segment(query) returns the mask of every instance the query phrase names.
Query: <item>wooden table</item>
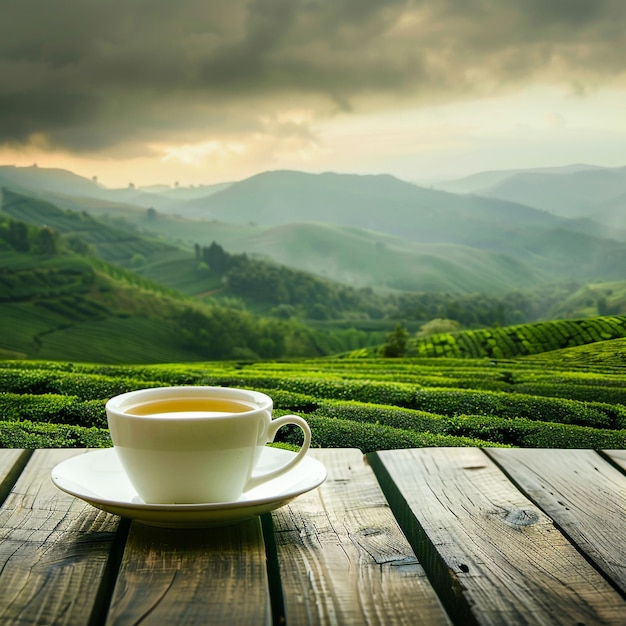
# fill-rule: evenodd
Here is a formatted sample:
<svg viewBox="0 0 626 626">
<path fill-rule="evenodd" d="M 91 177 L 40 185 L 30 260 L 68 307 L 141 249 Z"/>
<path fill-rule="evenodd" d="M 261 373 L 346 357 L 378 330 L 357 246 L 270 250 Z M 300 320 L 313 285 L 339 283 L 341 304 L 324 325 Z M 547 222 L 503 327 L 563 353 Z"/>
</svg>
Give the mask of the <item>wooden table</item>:
<svg viewBox="0 0 626 626">
<path fill-rule="evenodd" d="M 54 487 L 49 478 L 51 467 L 82 450 L 0 450 L 0 622 L 4 624 L 345 624 L 565 624 L 626 624 L 626 451 L 519 449 L 430 448 L 381 452 L 364 457 L 358 450 L 311 450 L 328 468 L 328 482 L 275 512 L 228 527 L 186 530 L 151 527 L 100 511 Z"/>
</svg>

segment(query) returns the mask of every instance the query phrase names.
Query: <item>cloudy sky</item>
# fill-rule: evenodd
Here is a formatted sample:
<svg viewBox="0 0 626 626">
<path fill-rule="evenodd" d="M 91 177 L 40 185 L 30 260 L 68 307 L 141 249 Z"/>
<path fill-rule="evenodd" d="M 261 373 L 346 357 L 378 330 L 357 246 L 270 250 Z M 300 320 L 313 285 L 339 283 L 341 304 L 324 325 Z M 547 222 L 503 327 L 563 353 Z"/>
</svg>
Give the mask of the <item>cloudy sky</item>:
<svg viewBox="0 0 626 626">
<path fill-rule="evenodd" d="M 286 168 L 317 172 L 391 173 L 408 180 L 461 175 L 483 170 L 585 163 L 610 166 L 626 165 L 626 4 L 620 0 L 147 0 L 0 0 L 0 163 L 67 168 L 109 186 L 212 183 L 243 178 L 265 170 Z"/>
</svg>

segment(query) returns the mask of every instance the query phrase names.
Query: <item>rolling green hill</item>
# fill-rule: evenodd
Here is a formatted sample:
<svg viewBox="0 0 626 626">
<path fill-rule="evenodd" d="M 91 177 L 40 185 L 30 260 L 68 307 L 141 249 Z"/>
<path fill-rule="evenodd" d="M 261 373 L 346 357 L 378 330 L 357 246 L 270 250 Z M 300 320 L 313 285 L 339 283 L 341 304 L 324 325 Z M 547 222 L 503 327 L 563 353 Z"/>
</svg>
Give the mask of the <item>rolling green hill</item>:
<svg viewBox="0 0 626 626">
<path fill-rule="evenodd" d="M 359 228 L 320 223 L 292 223 L 280 226 L 267 226 L 174 218 L 161 215 L 150 221 L 144 215 L 135 222 L 139 228 L 160 236 L 170 236 L 190 248 L 194 242 L 205 245 L 214 240 L 231 252 L 247 252 L 298 269 L 357 286 L 386 287 L 408 291 L 434 291 L 456 293 L 480 292 L 493 293 L 529 288 L 568 279 L 581 282 L 625 279 L 623 260 L 626 256 L 626 245 L 570 230 L 541 230 L 494 241 L 475 247 L 449 243 L 433 244 L 413 242 L 403 238 Z"/>
<path fill-rule="evenodd" d="M 0 336 L 0 352 L 19 358 L 75 360 L 108 363 L 148 363 L 233 358 L 250 359 L 323 355 L 358 347 L 375 341 L 381 335 L 352 330 L 338 331 L 313 330 L 293 320 L 260 317 L 241 308 L 234 308 L 216 303 L 202 304 L 129 272 L 96 259 L 73 256 L 47 259 L 3 252 L 0 256 L 0 322 L 3 332 Z"/>
<path fill-rule="evenodd" d="M 263 318 L 246 310 L 239 301 L 210 300 L 208 304 L 184 295 L 174 287 L 203 288 L 216 287 L 227 296 L 233 294 L 232 284 L 225 291 L 222 280 L 226 266 L 220 272 L 198 269 L 198 260 L 188 253 L 172 248 L 157 248 L 154 263 L 160 283 L 95 256 L 92 252 L 101 250 L 100 241 L 90 247 L 80 238 L 98 236 L 98 222 L 92 218 L 61 211 L 48 203 L 24 201 L 23 196 L 9 195 L 9 208 L 15 213 L 28 215 L 31 224 L 17 220 L 0 211 L 0 323 L 4 331 L 0 339 L 0 352 L 22 358 L 72 359 L 106 362 L 157 362 L 161 361 L 236 358 L 256 359 L 272 357 L 322 355 L 370 344 L 380 338 L 378 334 L 354 329 L 311 329 L 286 316 Z M 264 279 L 279 280 L 296 297 L 294 289 L 305 279 L 312 288 L 306 293 L 327 300 L 340 294 L 336 285 L 276 267 L 269 268 L 241 257 L 239 265 L 241 283 L 241 263 L 246 261 L 255 273 L 255 284 L 260 285 Z M 277 304 L 281 294 L 271 290 L 274 281 L 264 292 L 274 298 L 263 302 L 266 310 Z M 149 250 L 152 243 L 133 235 L 132 249 Z M 68 230 L 64 235 L 49 226 L 38 227 L 32 224 L 42 220 Z M 107 257 L 116 240 L 108 241 L 109 232 L 104 228 L 106 247 L 102 256 Z M 163 285 L 164 270 L 169 269 L 173 288 Z M 150 268 L 151 261 L 144 258 L 142 264 Z"/>
<path fill-rule="evenodd" d="M 194 244 L 206 245 L 215 240 L 232 253 L 246 253 L 257 258 L 266 259 L 329 279 L 358 287 L 384 287 L 406 291 L 439 291 L 453 293 L 467 293 L 479 291 L 490 293 L 501 293 L 516 288 L 528 288 L 551 281 L 554 277 L 546 271 L 532 266 L 522 258 L 513 258 L 506 254 L 451 244 L 420 244 L 382 233 L 377 233 L 358 228 L 318 223 L 297 223 L 281 226 L 268 226 L 190 219 L 160 214 L 151 219 L 143 213 L 127 214 L 126 218 L 141 232 L 174 243 L 192 251 Z M 140 271 L 156 277 L 155 264 L 152 269 L 142 267 Z"/>
<path fill-rule="evenodd" d="M 182 340 L 177 318 L 186 305 L 182 296 L 158 283 L 153 283 L 128 271 L 93 257 L 75 254 L 64 248 L 62 240 L 54 254 L 42 254 L 35 250 L 20 252 L 6 248 L 0 251 L 0 324 L 3 330 L 0 340 L 0 348 L 24 358 L 73 359 L 107 362 L 157 362 L 175 357 L 182 361 L 196 360 L 204 354 L 190 343 Z"/>
<path fill-rule="evenodd" d="M 128 223 L 108 224 L 96 219 L 85 212 L 79 213 L 68 210 L 63 210 L 51 203 L 3 189 L 0 207 L 3 214 L 19 221 L 41 227 L 46 226 L 66 235 L 73 235 L 89 246 L 98 257 L 129 267 L 137 258 L 146 259 L 175 251 L 173 246 L 139 235 Z"/>
<path fill-rule="evenodd" d="M 325 224 L 306 223 L 280 226 L 249 236 L 241 242 L 233 242 L 232 249 L 245 249 L 263 255 L 267 255 L 279 263 L 357 286 L 379 286 L 404 291 L 436 291 L 454 293 L 505 293 L 514 288 L 529 288 L 549 281 L 551 277 L 523 261 L 501 253 L 473 249 L 466 246 L 447 244 L 417 244 L 404 239 L 362 229 Z"/>
<path fill-rule="evenodd" d="M 409 357 L 479 358 L 504 359 L 528 356 L 578 346 L 622 338 L 626 337 L 626 316 L 606 316 L 581 319 L 553 320 L 549 321 L 492 328 L 436 333 L 424 337 L 419 333 L 412 337 L 407 337 L 397 355 Z M 365 348 L 347 355 L 354 358 L 368 358 L 377 356 L 386 351 L 380 348 Z M 398 329 L 388 336 L 388 342 L 397 347 L 397 337 L 402 329 Z"/>
<path fill-rule="evenodd" d="M 293 319 L 261 317 L 238 306 L 218 302 L 202 303 L 127 270 L 93 257 L 77 255 L 66 252 L 50 255 L 22 253 L 4 249 L 0 253 L 0 353 L 18 358 L 92 361 L 106 363 L 149 363 L 234 358 L 249 359 L 327 355 L 380 341 L 381 334 L 349 329 L 314 330 Z"/>
</svg>

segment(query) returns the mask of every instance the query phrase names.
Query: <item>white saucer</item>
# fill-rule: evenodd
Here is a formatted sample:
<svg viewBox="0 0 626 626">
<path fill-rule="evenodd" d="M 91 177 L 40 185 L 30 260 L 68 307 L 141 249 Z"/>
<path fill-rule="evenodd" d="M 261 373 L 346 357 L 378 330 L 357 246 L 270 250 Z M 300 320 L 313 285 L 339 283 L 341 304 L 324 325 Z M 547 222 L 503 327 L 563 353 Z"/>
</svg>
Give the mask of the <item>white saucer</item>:
<svg viewBox="0 0 626 626">
<path fill-rule="evenodd" d="M 292 470 L 245 493 L 237 500 L 232 502 L 197 504 L 146 504 L 137 494 L 122 468 L 114 448 L 108 448 L 75 456 L 60 463 L 51 471 L 51 479 L 58 488 L 98 508 L 123 517 L 135 519 L 147 524 L 172 527 L 204 527 L 231 524 L 281 507 L 297 496 L 316 488 L 325 481 L 327 473 L 324 465 L 315 459 L 307 456 Z M 267 446 L 263 449 L 257 470 L 268 471 L 285 463 L 295 452 Z"/>
</svg>

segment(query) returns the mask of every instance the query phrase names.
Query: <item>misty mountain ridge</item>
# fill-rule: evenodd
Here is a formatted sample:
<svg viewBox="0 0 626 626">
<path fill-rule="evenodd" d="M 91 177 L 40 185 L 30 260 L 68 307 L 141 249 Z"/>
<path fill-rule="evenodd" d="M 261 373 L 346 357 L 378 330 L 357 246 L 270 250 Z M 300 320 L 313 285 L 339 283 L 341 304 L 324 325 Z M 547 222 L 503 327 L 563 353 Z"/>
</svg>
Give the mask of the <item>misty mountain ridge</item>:
<svg viewBox="0 0 626 626">
<path fill-rule="evenodd" d="M 422 243 L 453 243 L 486 249 L 506 251 L 509 244 L 502 245 L 506 237 L 530 237 L 535 229 L 555 228 L 583 232 L 595 237 L 626 240 L 626 234 L 586 219 L 582 222 L 560 217 L 544 209 L 538 209 L 513 201 L 469 195 L 460 195 L 442 191 L 422 188 L 389 175 L 313 174 L 291 171 L 275 171 L 262 173 L 236 183 L 208 197 L 191 201 L 180 207 L 180 214 L 187 217 L 237 223 L 272 225 L 309 222 L 352 226 L 389 234 Z"/>
<path fill-rule="evenodd" d="M 524 204 L 539 209 L 548 211 L 555 215 L 570 218 L 590 218 L 612 227 L 626 228 L 626 167 L 602 168 L 591 166 L 572 166 L 555 171 L 547 170 L 512 170 L 508 172 L 477 174 L 476 176 L 440 184 L 441 189 Z"/>
<path fill-rule="evenodd" d="M 42 168 L 35 165 L 27 167 L 5 166 L 0 166 L 0 187 L 5 186 L 21 192 L 37 192 L 37 196 L 42 197 L 48 194 L 86 198 L 93 198 L 112 203 L 129 204 L 144 208 L 152 207 L 163 212 L 175 211 L 180 202 L 207 196 L 229 186 L 228 182 L 211 185 L 204 185 L 189 187 L 173 187 L 166 185 L 152 185 L 144 187 L 136 187 L 131 183 L 125 188 L 108 188 L 98 183 L 96 178 L 87 179 L 67 170 L 54 168 Z"/>
<path fill-rule="evenodd" d="M 357 285 L 383 286 L 406 290 L 496 290 L 522 288 L 565 278 L 586 280 L 622 278 L 623 245 L 607 238 L 626 240 L 624 233 L 586 217 L 576 220 L 559 217 L 550 211 L 499 198 L 456 194 L 445 191 L 422 188 L 389 175 L 315 174 L 293 171 L 265 172 L 237 182 L 214 186 L 182 188 L 164 186 L 107 190 L 96 183 L 59 170 L 0 167 L 0 179 L 9 186 L 37 180 L 33 194 L 45 198 L 44 186 L 53 189 L 50 200 L 65 208 L 103 215 L 124 216 L 145 231 L 180 246 L 208 245 L 213 239 L 235 252 L 248 251 L 289 266 Z M 546 176 L 562 180 L 580 174 L 606 176 L 607 168 L 572 166 L 553 172 L 530 172 L 527 176 Z M 146 210 L 133 202 L 142 201 L 161 196 L 166 211 L 149 204 L 158 213 L 148 220 Z M 616 209 L 608 200 L 605 209 L 609 214 Z"/>
<path fill-rule="evenodd" d="M 287 170 L 264 172 L 239 181 L 187 187 L 160 185 L 111 189 L 65 170 L 30 167 L 0 166 L 0 184 L 19 191 L 35 191 L 98 199 L 109 202 L 137 206 L 186 217 L 267 224 L 276 224 L 306 221 L 340 223 L 396 234 L 420 241 L 428 240 L 427 231 L 437 238 L 430 241 L 448 241 L 448 235 L 441 239 L 440 229 L 431 223 L 435 212 L 440 220 L 459 216 L 515 224 L 521 221 L 534 221 L 545 225 L 549 217 L 529 210 L 533 209 L 559 217 L 599 219 L 606 225 L 622 227 L 619 212 L 623 207 L 621 199 L 626 192 L 626 168 L 606 168 L 584 164 L 575 164 L 561 167 L 486 172 L 439 184 L 437 188 L 425 188 L 387 174 L 367 175 L 326 173 L 316 174 Z M 416 235 L 415 229 L 398 228 L 395 222 L 418 212 L 426 227 L 422 236 Z M 607 236 L 607 232 L 596 231 L 595 236 Z"/>
<path fill-rule="evenodd" d="M 436 179 L 423 184 L 416 180 L 417 185 L 425 185 L 449 192 L 462 194 L 473 193 L 479 195 L 481 191 L 499 183 L 504 180 L 521 173 L 532 173 L 562 175 L 567 175 L 581 171 L 607 169 L 602 167 L 588 164 L 570 164 L 565 166 L 513 169 L 484 171 L 458 178 L 448 178 Z"/>
</svg>

